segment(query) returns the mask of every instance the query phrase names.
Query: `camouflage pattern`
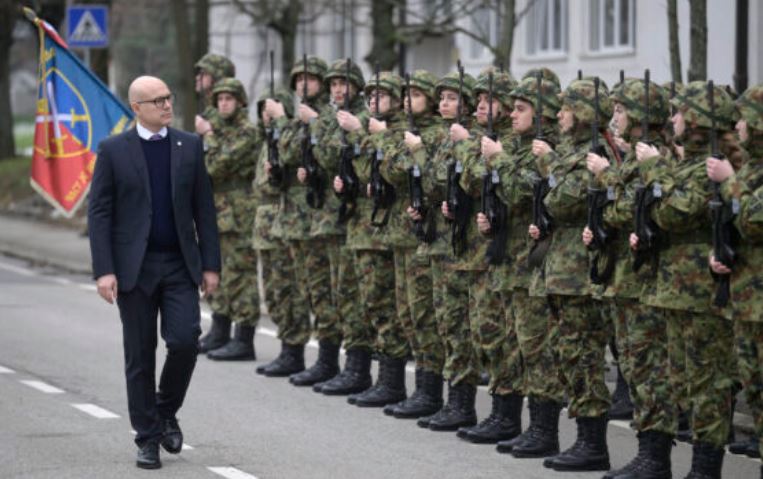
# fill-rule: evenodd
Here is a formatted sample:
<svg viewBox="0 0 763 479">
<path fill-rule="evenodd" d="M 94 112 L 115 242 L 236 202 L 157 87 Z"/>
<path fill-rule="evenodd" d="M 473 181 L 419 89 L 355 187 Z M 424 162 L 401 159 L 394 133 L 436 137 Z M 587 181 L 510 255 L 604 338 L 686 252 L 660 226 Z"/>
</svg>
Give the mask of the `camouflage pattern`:
<svg viewBox="0 0 763 479">
<path fill-rule="evenodd" d="M 231 117 L 221 120 L 220 126 L 213 134 L 205 136 L 206 153 L 205 158 L 208 173 L 212 181 L 223 262 L 220 288 L 207 298 L 214 313 L 227 316 L 234 322 L 246 325 L 256 325 L 259 318 L 259 297 L 256 279 L 256 256 L 251 247 L 251 233 L 256 205 L 251 196 L 251 187 L 257 153 L 261 147 L 261 137 L 248 119 L 247 109 L 240 106 Z"/>
<path fill-rule="evenodd" d="M 308 300 L 298 292 L 299 284 L 295 264 L 290 255 L 288 247 L 285 246 L 273 249 L 260 250 L 259 255 L 262 266 L 262 277 L 265 294 L 265 301 L 269 315 L 278 328 L 278 339 L 290 345 L 304 345 L 309 341 L 311 332 Z"/>
<path fill-rule="evenodd" d="M 493 96 L 510 112 L 513 108 L 513 100 L 510 93 L 515 89 L 518 83 L 508 72 L 502 72 L 494 67 L 488 67 L 481 72 L 476 81 L 474 87 L 474 96 L 477 97 L 482 93 L 488 93 L 489 89 L 489 73 L 493 72 Z"/>
<path fill-rule="evenodd" d="M 621 104 L 626 108 L 631 127 L 640 126 L 645 114 L 644 104 L 645 94 L 644 80 L 636 78 L 626 78 L 624 84 L 618 88 L 613 88 L 610 98 L 611 102 Z M 658 129 L 662 129 L 670 115 L 669 100 L 669 90 L 664 89 L 654 82 L 649 83 L 649 112 L 648 123 Z M 629 128 L 623 138 L 630 142 Z"/>
<path fill-rule="evenodd" d="M 521 80 L 522 83 L 527 79 L 536 79 L 538 72 L 542 73 L 541 74 L 542 82 L 549 82 L 555 85 L 556 89 L 559 90 L 561 89 L 561 83 L 557 75 L 553 71 L 546 67 L 542 67 L 529 70 L 524 75 Z"/>
<path fill-rule="evenodd" d="M 305 73 L 312 75 L 318 78 L 320 82 L 322 82 L 328 70 L 328 66 L 324 60 L 318 57 L 311 55 L 307 55 L 307 60 L 306 65 L 302 58 L 295 63 L 290 72 L 290 87 L 293 92 L 296 88 L 296 79 L 298 75 Z M 295 92 L 301 95 L 303 92 Z"/>
<path fill-rule="evenodd" d="M 214 83 L 224 78 L 230 78 L 235 77 L 235 64 L 229 59 L 222 55 L 211 53 L 207 53 L 194 64 L 195 69 L 204 71 L 213 77 Z"/>
<path fill-rule="evenodd" d="M 337 307 L 338 271 L 339 241 L 336 237 L 326 237 L 319 240 L 312 239 L 294 242 L 295 256 L 303 259 L 303 263 L 298 266 L 303 270 L 297 276 L 306 282 L 310 303 L 310 309 L 314 316 L 314 331 L 316 339 L 328 341 L 335 344 L 341 343 L 343 335 L 339 313 Z"/>
<path fill-rule="evenodd" d="M 441 78 L 436 84 L 435 89 L 435 98 L 439 98 L 443 90 L 448 89 L 457 92 L 459 91 L 460 79 L 459 72 L 453 72 Z M 463 76 L 462 95 L 462 101 L 470 110 L 474 110 L 476 103 L 476 98 L 473 91 L 475 80 L 472 76 L 465 72 Z"/>
<path fill-rule="evenodd" d="M 435 89 L 438 79 L 432 74 L 425 70 L 415 70 L 410 74 L 409 83 L 411 88 L 417 89 L 424 93 L 431 103 L 434 112 L 439 99 L 435 93 Z M 403 93 L 405 96 L 405 84 L 403 84 Z"/>
<path fill-rule="evenodd" d="M 670 102 L 675 107 L 684 112 L 684 116 L 687 126 L 694 124 L 699 127 L 711 128 L 712 121 L 707 94 L 707 82 L 701 81 L 695 81 L 689 83 L 683 92 L 677 94 Z M 732 96 L 721 86 L 715 84 L 714 89 L 715 115 L 716 127 L 722 130 L 732 130 L 737 118 L 737 114 Z"/>
<path fill-rule="evenodd" d="M 248 99 L 243 84 L 238 80 L 234 78 L 223 78 L 215 83 L 212 89 L 212 98 L 213 104 L 217 105 L 217 94 L 225 92 L 232 94 L 236 98 L 240 105 L 244 107 L 248 106 Z"/>
<path fill-rule="evenodd" d="M 358 92 L 362 92 L 365 85 L 365 82 L 362 71 L 358 65 L 349 59 L 337 59 L 329 67 L 323 79 L 326 88 L 328 91 L 330 84 L 332 78 L 340 78 L 345 79 L 347 76 L 347 63 L 349 60 L 350 64 L 349 81 L 356 87 Z"/>
<path fill-rule="evenodd" d="M 564 91 L 560 96 L 562 107 L 567 107 L 573 111 L 577 120 L 583 123 L 590 124 L 594 121 L 596 113 L 594 106 L 595 88 L 595 84 L 593 80 L 584 79 L 573 81 Z M 598 118 L 601 123 L 605 123 L 606 119 L 612 117 L 612 106 L 609 100 L 609 93 L 604 83 L 600 81 L 598 90 L 599 98 Z"/>
<path fill-rule="evenodd" d="M 750 87 L 741 95 L 737 99 L 735 103 L 737 111 L 740 117 L 746 121 L 748 128 L 763 132 L 763 84 L 759 84 Z"/>
<path fill-rule="evenodd" d="M 374 348 L 376 335 L 373 324 L 373 320 L 364 304 L 360 302 L 359 279 L 357 272 L 355 250 L 347 245 L 342 245 L 339 250 L 339 255 L 337 259 L 337 287 L 336 291 L 337 305 L 346 349 L 362 348 L 368 350 Z"/>
<path fill-rule="evenodd" d="M 403 82 L 402 78 L 398 75 L 392 72 L 386 71 L 379 71 L 379 77 L 378 88 L 388 93 L 393 98 L 392 107 L 393 111 L 396 111 L 400 109 L 401 105 Z M 366 98 L 370 100 L 372 94 L 377 87 L 376 75 L 374 75 L 365 86 L 363 90 Z"/>
<path fill-rule="evenodd" d="M 543 114 L 544 117 L 556 122 L 556 115 L 561 107 L 559 98 L 560 90 L 558 84 L 547 80 L 542 80 L 541 83 Z M 531 104 L 535 110 L 538 108 L 537 89 L 537 81 L 535 77 L 526 77 L 512 90 L 510 96 L 515 99 L 521 99 Z"/>
<path fill-rule="evenodd" d="M 737 355 L 739 371 L 742 384 L 744 388 L 744 396 L 752 413 L 754 421 L 755 434 L 760 441 L 763 436 L 763 322 L 735 321 L 734 327 L 735 343 L 735 350 Z M 763 443 L 759 443 L 759 450 L 763 453 Z"/>
</svg>

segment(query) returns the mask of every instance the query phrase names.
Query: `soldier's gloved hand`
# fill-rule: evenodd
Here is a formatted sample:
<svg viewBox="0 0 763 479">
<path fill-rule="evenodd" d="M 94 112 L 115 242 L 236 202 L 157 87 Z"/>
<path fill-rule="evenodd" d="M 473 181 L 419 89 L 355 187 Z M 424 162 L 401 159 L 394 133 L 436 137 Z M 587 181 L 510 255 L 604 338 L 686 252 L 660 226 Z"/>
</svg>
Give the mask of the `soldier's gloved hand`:
<svg viewBox="0 0 763 479">
<path fill-rule="evenodd" d="M 588 246 L 592 243 L 593 239 L 593 235 L 592 231 L 587 227 L 589 226 L 585 226 L 582 233 L 582 240 L 585 245 Z"/>
<path fill-rule="evenodd" d="M 336 115 L 337 121 L 340 127 L 346 131 L 355 131 L 361 129 L 362 125 L 360 121 L 356 116 L 349 112 L 343 110 L 339 110 Z"/>
<path fill-rule="evenodd" d="M 531 224 L 528 229 L 528 233 L 534 240 L 538 240 L 540 237 L 540 232 L 539 228 L 535 225 Z"/>
<path fill-rule="evenodd" d="M 492 158 L 495 155 L 503 151 L 502 144 L 498 141 L 494 141 L 487 136 L 483 136 L 481 140 L 481 152 L 484 157 L 488 159 Z"/>
<path fill-rule="evenodd" d="M 404 141 L 405 144 L 411 153 L 417 150 L 422 146 L 422 142 L 421 137 L 413 134 L 407 130 L 404 135 L 405 138 Z"/>
<path fill-rule="evenodd" d="M 200 135 L 204 135 L 213 130 L 212 129 L 211 123 L 199 115 L 195 115 L 195 129 L 196 133 Z"/>
<path fill-rule="evenodd" d="M 655 147 L 643 142 L 638 142 L 636 146 L 636 153 L 637 161 L 640 162 L 652 157 L 659 156 L 660 154 L 659 150 Z"/>
<path fill-rule="evenodd" d="M 283 117 L 285 115 L 285 111 L 283 105 L 279 102 L 275 100 L 271 99 L 265 99 L 265 110 L 271 118 L 276 119 Z"/>
<path fill-rule="evenodd" d="M 449 210 L 447 201 L 443 201 L 441 207 L 441 212 L 446 218 L 450 219 L 454 219 L 454 215 Z"/>
<path fill-rule="evenodd" d="M 726 159 L 721 160 L 713 157 L 708 157 L 706 160 L 706 169 L 708 177 L 713 181 L 719 183 L 724 181 L 734 173 L 733 167 L 730 162 Z"/>
<path fill-rule="evenodd" d="M 411 219 L 415 221 L 421 221 L 423 218 L 420 213 L 410 206 L 406 209 L 406 211 Z"/>
<path fill-rule="evenodd" d="M 714 256 L 711 251 L 709 258 L 709 264 L 712 271 L 717 274 L 724 275 L 731 274 L 732 270 L 730 269 L 722 263 L 716 260 Z"/>
<path fill-rule="evenodd" d="M 532 151 L 533 155 L 539 157 L 547 154 L 551 152 L 552 150 L 549 144 L 544 141 L 535 139 L 532 143 Z"/>
<path fill-rule="evenodd" d="M 369 123 L 369 132 L 373 134 L 381 132 L 387 130 L 387 125 L 385 121 L 381 121 L 374 118 L 370 118 Z"/>
<path fill-rule="evenodd" d="M 334 190 L 338 193 L 342 193 L 344 186 L 344 184 L 342 180 L 339 176 L 335 176 L 334 180 L 333 185 Z"/>
<path fill-rule="evenodd" d="M 487 217 L 484 213 L 481 212 L 477 214 L 477 219 L 476 219 L 478 230 L 481 234 L 486 235 L 491 232 L 491 228 L 490 223 Z"/>
<path fill-rule="evenodd" d="M 469 137 L 469 131 L 461 125 L 457 123 L 453 123 L 450 128 L 450 138 L 452 142 L 456 142 L 461 141 Z"/>
<path fill-rule="evenodd" d="M 635 251 L 638 247 L 639 239 L 636 233 L 631 233 L 629 237 L 629 244 L 631 249 Z"/>
<path fill-rule="evenodd" d="M 304 104 L 300 104 L 298 110 L 298 116 L 300 120 L 304 123 L 309 123 L 313 119 L 318 118 L 318 113 L 310 107 Z"/>
<path fill-rule="evenodd" d="M 597 175 L 604 170 L 610 166 L 610 162 L 605 158 L 595 153 L 589 152 L 586 158 L 587 169 L 595 175 Z"/>
<path fill-rule="evenodd" d="M 299 167 L 297 170 L 297 178 L 299 182 L 303 184 L 307 182 L 308 176 L 307 170 L 305 168 Z"/>
</svg>

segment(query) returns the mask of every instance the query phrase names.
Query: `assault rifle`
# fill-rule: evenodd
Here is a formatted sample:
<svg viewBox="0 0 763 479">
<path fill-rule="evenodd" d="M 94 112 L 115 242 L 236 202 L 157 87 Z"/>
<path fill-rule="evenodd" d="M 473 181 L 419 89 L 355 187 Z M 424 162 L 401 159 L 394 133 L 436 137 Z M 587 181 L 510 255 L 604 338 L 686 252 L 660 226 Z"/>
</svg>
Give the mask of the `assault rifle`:
<svg viewBox="0 0 763 479">
<path fill-rule="evenodd" d="M 550 244 L 550 240 L 549 236 L 553 226 L 553 220 L 544 203 L 545 198 L 551 188 L 551 181 L 553 177 L 545 178 L 537 176 L 533 182 L 532 222 L 539 230 L 540 234 L 538 239 L 534 243 L 528 257 L 528 262 L 531 267 L 539 267 L 542 263 L 546 253 Z M 544 135 L 542 130 L 543 106 L 542 79 L 542 74 L 539 70 L 536 75 L 536 93 L 535 126 L 536 130 L 535 139 L 543 141 L 547 143 L 553 148 L 553 144 Z"/>
<path fill-rule="evenodd" d="M 280 138 L 280 132 L 271 119 L 271 123 L 267 131 L 268 161 L 271 167 L 268 178 L 268 182 L 273 186 L 281 188 L 284 186 L 284 172 L 280 161 L 278 149 L 278 142 Z M 270 49 L 270 98 L 275 100 L 274 71 L 274 52 Z"/>
<path fill-rule="evenodd" d="M 471 197 L 460 187 L 460 179 L 464 169 L 462 163 L 457 159 L 453 159 L 448 166 L 447 189 L 446 200 L 449 212 L 453 215 L 453 220 L 451 220 L 451 244 L 455 257 L 460 255 L 466 250 L 466 236 L 467 226 L 472 208 L 472 202 Z M 456 120 L 456 124 L 461 124 L 462 119 L 463 99 L 463 80 L 464 70 L 460 60 L 457 62 L 459 74 L 459 87 Z"/>
<path fill-rule="evenodd" d="M 339 169 L 339 176 L 343 183 L 343 188 L 341 192 L 337 194 L 341 202 L 338 212 L 338 216 L 337 220 L 338 224 L 344 224 L 349 218 L 353 216 L 356 208 L 356 202 L 360 188 L 359 180 L 356 173 L 352 162 L 356 155 L 355 146 L 348 143 L 346 130 L 341 127 L 341 145 Z M 350 58 L 346 58 L 346 70 L 344 104 L 343 110 L 350 113 L 350 84 L 351 62 Z"/>
<path fill-rule="evenodd" d="M 371 176 L 370 181 L 371 195 L 373 202 L 373 208 L 371 218 L 371 224 L 376 227 L 384 227 L 388 222 L 391 212 L 390 208 L 394 202 L 395 198 L 395 192 L 394 187 L 383 178 L 380 172 L 380 165 L 384 157 L 384 153 L 382 148 L 378 147 L 370 151 L 372 155 L 371 162 Z M 374 116 L 377 120 L 381 120 L 381 116 L 379 108 L 380 96 L 380 69 L 378 61 L 375 65 L 375 77 L 376 81 L 375 98 L 375 109 Z M 385 214 L 381 221 L 376 220 L 377 213 L 381 209 L 385 209 Z"/>
<path fill-rule="evenodd" d="M 306 201 L 311 208 L 318 209 L 322 208 L 324 200 L 323 176 L 320 167 L 314 157 L 312 147 L 316 144 L 316 140 L 312 134 L 308 123 L 303 123 L 302 154 L 302 167 L 306 170 L 307 174 L 308 189 L 306 196 Z M 306 105 L 308 96 L 307 81 L 308 77 L 307 68 L 307 54 L 303 55 L 303 89 L 301 102 Z"/>
<path fill-rule="evenodd" d="M 422 219 L 413 221 L 414 227 L 414 232 L 419 241 L 430 243 L 435 240 L 431 232 L 423 225 L 427 215 L 427 208 L 424 201 L 424 195 L 420 167 L 416 164 L 408 168 L 409 178 L 409 191 L 412 209 L 421 215 Z M 410 76 L 407 72 L 405 76 L 406 90 L 406 94 L 408 106 L 407 113 L 408 131 L 417 136 L 420 134 L 415 126 L 413 118 L 411 93 L 410 92 Z"/>
</svg>

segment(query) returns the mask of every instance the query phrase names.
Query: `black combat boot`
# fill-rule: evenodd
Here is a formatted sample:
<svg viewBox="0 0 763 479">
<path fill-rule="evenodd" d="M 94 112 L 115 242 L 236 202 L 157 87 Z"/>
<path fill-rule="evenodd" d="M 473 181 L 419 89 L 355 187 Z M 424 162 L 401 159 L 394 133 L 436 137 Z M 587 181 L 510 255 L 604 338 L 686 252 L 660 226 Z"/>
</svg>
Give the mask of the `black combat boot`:
<svg viewBox="0 0 763 479">
<path fill-rule="evenodd" d="M 752 458 L 760 458 L 759 449 L 759 445 L 758 438 L 752 435 L 749 439 L 745 440 L 740 440 L 729 444 L 729 451 L 734 454 L 746 455 Z"/>
<path fill-rule="evenodd" d="M 282 342 L 280 355 L 269 363 L 256 367 L 256 373 L 271 377 L 286 377 L 305 370 L 304 351 L 304 345 L 292 345 Z"/>
<path fill-rule="evenodd" d="M 255 327 L 236 324 L 233 338 L 221 347 L 210 351 L 206 354 L 209 359 L 223 361 L 246 360 L 252 360 L 256 359 L 253 340 L 255 331 Z"/>
<path fill-rule="evenodd" d="M 582 417 L 576 419 L 578 429 L 576 442 L 568 449 L 555 456 L 545 459 L 543 463 L 544 467 L 560 471 L 591 471 L 610 470 L 610 465 L 606 437 L 608 417 L 606 415 L 597 417 Z"/>
<path fill-rule="evenodd" d="M 609 472 L 603 476 L 603 479 L 672 479 L 670 456 L 673 440 L 671 435 L 656 431 L 645 431 L 638 433 L 638 452 L 635 458 L 623 468 Z"/>
<path fill-rule="evenodd" d="M 616 388 L 612 396 L 612 403 L 609 412 L 609 417 L 612 419 L 625 420 L 631 420 L 633 417 L 634 407 L 630 395 L 629 386 L 622 374 L 618 365 L 617 373 L 618 371 L 617 378 Z"/>
<path fill-rule="evenodd" d="M 339 344 L 329 342 L 325 340 L 320 340 L 318 358 L 315 364 L 308 369 L 290 376 L 289 381 L 296 386 L 311 386 L 317 383 L 328 380 L 336 375 L 339 371 L 338 357 L 340 348 Z"/>
<path fill-rule="evenodd" d="M 527 430 L 518 437 L 513 445 L 507 444 L 502 446 L 504 450 L 511 446 L 511 454 L 517 458 L 535 458 L 551 456 L 559 453 L 559 436 L 558 432 L 559 418 L 562 405 L 556 401 L 538 398 L 530 396 L 530 424 Z M 500 442 L 498 451 L 502 451 Z"/>
<path fill-rule="evenodd" d="M 212 350 L 217 349 L 225 345 L 230 340 L 231 326 L 231 320 L 226 316 L 214 313 L 212 315 L 212 322 L 209 330 L 206 335 L 202 336 L 199 340 L 198 349 L 198 353 L 206 353 Z"/>
<path fill-rule="evenodd" d="M 429 371 L 424 370 L 422 373 L 421 383 L 420 394 L 413 393 L 410 397 L 393 408 L 393 417 L 403 419 L 412 419 L 433 414 L 442 407 L 443 379 L 442 375 Z"/>
<path fill-rule="evenodd" d="M 333 378 L 322 385 L 321 392 L 326 395 L 333 395 L 337 396 L 357 393 L 367 390 L 372 384 L 372 380 L 370 372 L 371 362 L 371 353 L 368 349 L 355 348 L 347 351 L 347 358 L 343 370 Z"/>
<path fill-rule="evenodd" d="M 511 394 L 507 395 L 492 395 L 492 409 L 490 415 L 477 425 L 472 427 L 459 429 L 458 436 L 471 442 L 475 443 L 494 444 L 503 440 L 508 440 L 518 436 L 521 432 L 521 416 L 523 401 L 523 396 L 519 394 Z"/>
<path fill-rule="evenodd" d="M 393 358 L 386 356 L 381 356 L 379 360 L 379 370 L 377 382 L 374 386 L 361 393 L 355 397 L 354 404 L 360 407 L 382 407 L 388 404 L 398 403 L 406 398 L 405 375 L 405 367 L 407 360 L 404 358 Z"/>
<path fill-rule="evenodd" d="M 428 428 L 433 431 L 456 431 L 461 427 L 467 427 L 476 425 L 477 421 L 475 406 L 475 401 L 477 386 L 460 382 L 457 386 L 449 385 L 448 398 L 448 404 L 444 407 L 433 417 L 429 421 Z"/>
<path fill-rule="evenodd" d="M 706 443 L 698 443 L 693 444 L 692 465 L 691 469 L 685 479 L 721 479 L 721 474 L 723 461 L 725 450 Z"/>
<path fill-rule="evenodd" d="M 414 390 L 411 396 L 397 403 L 393 403 L 386 405 L 383 409 L 383 413 L 388 416 L 394 416 L 394 409 L 400 406 L 407 401 L 414 400 L 418 400 L 419 396 L 423 395 L 423 389 L 424 369 L 416 367 L 414 376 L 415 380 L 415 385 Z"/>
</svg>

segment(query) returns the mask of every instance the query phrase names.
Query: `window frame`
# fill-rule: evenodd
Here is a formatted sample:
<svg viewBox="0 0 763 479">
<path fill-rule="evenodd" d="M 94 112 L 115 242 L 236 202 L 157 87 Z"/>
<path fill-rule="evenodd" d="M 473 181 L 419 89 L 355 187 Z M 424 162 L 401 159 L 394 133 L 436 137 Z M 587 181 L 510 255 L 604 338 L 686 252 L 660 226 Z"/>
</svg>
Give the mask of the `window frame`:
<svg viewBox="0 0 763 479">
<path fill-rule="evenodd" d="M 552 2 L 557 0 L 536 0 L 536 2 L 532 7 L 532 11 L 528 12 L 527 20 L 522 22 L 522 27 L 521 32 L 523 40 L 522 47 L 521 60 L 528 62 L 535 62 L 559 60 L 563 60 L 569 58 L 569 1 L 565 0 L 559 0 L 561 9 L 560 36 L 561 47 L 558 49 L 551 49 L 541 50 L 537 42 L 536 47 L 534 52 L 530 52 L 530 32 L 538 32 L 536 26 L 540 24 L 538 19 L 539 15 L 537 11 L 542 3 L 549 7 L 553 6 Z M 554 25 L 554 19 L 553 15 L 547 15 L 545 19 L 548 27 L 548 44 L 551 45 L 554 39 L 552 33 Z M 539 42 L 541 40 L 540 36 L 536 33 L 533 41 Z"/>
<path fill-rule="evenodd" d="M 588 0 L 586 14 L 584 18 L 584 29 L 586 33 L 583 37 L 583 48 L 584 56 L 593 58 L 608 57 L 630 56 L 636 54 L 636 29 L 637 25 L 636 18 L 636 0 L 628 0 L 628 11 L 629 37 L 627 45 L 618 43 L 621 32 L 621 27 L 619 19 L 622 11 L 623 0 L 611 0 L 614 6 L 613 38 L 616 44 L 612 46 L 604 46 L 604 38 L 606 22 L 605 3 L 609 0 Z M 594 32 L 594 26 L 598 27 L 599 43 L 598 49 L 593 49 L 591 45 Z M 599 13 L 598 18 L 594 20 L 594 2 L 599 2 Z"/>
</svg>

